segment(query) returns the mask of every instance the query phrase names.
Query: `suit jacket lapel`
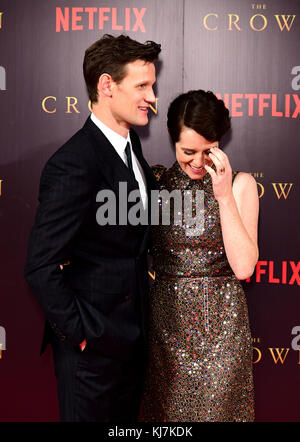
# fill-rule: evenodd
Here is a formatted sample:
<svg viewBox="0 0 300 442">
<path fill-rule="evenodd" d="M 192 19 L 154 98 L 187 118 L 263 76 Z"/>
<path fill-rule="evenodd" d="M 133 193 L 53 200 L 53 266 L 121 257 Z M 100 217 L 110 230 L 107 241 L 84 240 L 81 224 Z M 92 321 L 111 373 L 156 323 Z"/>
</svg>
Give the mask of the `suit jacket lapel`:
<svg viewBox="0 0 300 442">
<path fill-rule="evenodd" d="M 95 152 L 98 159 L 99 169 L 107 182 L 109 187 L 113 190 L 118 200 L 119 198 L 119 182 L 127 182 L 127 191 L 128 195 L 132 191 L 139 190 L 138 182 L 136 180 L 133 173 L 128 168 L 124 162 L 120 157 L 106 137 L 92 121 L 89 116 L 83 128 L 83 129 L 92 140 L 95 147 Z M 144 172 L 147 184 L 148 196 L 148 220 L 150 223 L 151 203 L 151 190 L 158 188 L 153 172 L 143 156 L 139 139 L 135 131 L 131 130 L 130 134 L 133 150 Z M 146 229 L 145 238 L 149 235 L 149 229 Z M 128 203 L 128 210 L 131 205 L 134 203 Z"/>
<path fill-rule="evenodd" d="M 138 137 L 136 133 L 132 130 L 131 129 L 130 134 L 132 145 L 133 150 L 144 172 L 145 177 L 146 179 L 148 192 L 150 196 L 150 190 L 152 189 L 156 189 L 157 187 L 157 183 L 151 168 L 148 164 L 143 155 L 140 142 Z"/>
<path fill-rule="evenodd" d="M 107 182 L 114 192 L 116 196 L 119 194 L 119 182 L 126 182 L 128 193 L 139 188 L 138 183 L 135 178 L 133 173 L 128 168 L 105 136 L 101 131 L 92 121 L 89 116 L 83 128 L 90 137 L 92 137 L 95 148 L 95 152 L 99 162 L 99 167 Z"/>
</svg>

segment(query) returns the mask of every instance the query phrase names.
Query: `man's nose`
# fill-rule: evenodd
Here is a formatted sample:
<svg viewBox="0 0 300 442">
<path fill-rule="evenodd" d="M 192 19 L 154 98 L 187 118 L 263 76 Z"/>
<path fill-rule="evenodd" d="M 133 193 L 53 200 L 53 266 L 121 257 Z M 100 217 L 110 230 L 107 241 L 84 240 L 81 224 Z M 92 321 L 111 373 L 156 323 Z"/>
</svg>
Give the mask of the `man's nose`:
<svg viewBox="0 0 300 442">
<path fill-rule="evenodd" d="M 145 98 L 146 101 L 150 103 L 155 103 L 156 99 L 153 89 L 152 87 L 148 92 L 146 97 Z"/>
</svg>

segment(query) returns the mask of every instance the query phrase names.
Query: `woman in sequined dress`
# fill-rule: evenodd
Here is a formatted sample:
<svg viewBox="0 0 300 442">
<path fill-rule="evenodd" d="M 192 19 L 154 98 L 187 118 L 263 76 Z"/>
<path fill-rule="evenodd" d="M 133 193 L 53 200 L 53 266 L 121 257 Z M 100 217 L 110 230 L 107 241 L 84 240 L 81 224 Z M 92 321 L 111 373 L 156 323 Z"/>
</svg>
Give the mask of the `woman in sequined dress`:
<svg viewBox="0 0 300 442">
<path fill-rule="evenodd" d="M 153 167 L 161 190 L 171 191 L 178 189 L 191 192 L 195 196 L 197 190 L 204 190 L 204 227 L 193 228 L 183 221 L 191 214 L 182 211 L 183 225 L 175 225 L 172 213 L 170 225 L 153 226 L 153 266 L 156 276 L 150 295 L 149 354 L 148 367 L 141 411 L 141 420 L 158 422 L 235 421 L 254 421 L 254 408 L 252 367 L 252 349 L 247 307 L 244 293 L 239 280 L 245 279 L 253 273 L 258 257 L 257 237 L 258 199 L 256 182 L 249 173 L 233 173 L 227 155 L 219 148 L 219 141 L 230 127 L 229 113 L 222 100 L 218 100 L 213 93 L 200 90 L 182 94 L 171 103 L 168 113 L 168 126 L 170 137 L 175 146 L 177 162 L 169 169 L 162 166 Z M 191 212 L 195 213 L 196 208 L 194 199 Z"/>
</svg>

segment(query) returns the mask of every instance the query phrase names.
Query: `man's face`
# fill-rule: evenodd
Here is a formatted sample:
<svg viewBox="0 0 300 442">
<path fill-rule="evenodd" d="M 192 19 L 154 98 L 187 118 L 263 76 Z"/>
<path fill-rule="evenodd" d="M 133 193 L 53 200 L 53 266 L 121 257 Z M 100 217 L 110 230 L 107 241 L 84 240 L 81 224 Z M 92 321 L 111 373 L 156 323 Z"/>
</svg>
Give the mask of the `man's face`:
<svg viewBox="0 0 300 442">
<path fill-rule="evenodd" d="M 128 130 L 131 124 L 132 125 L 142 126 L 148 124 L 148 113 L 150 103 L 155 103 L 155 96 L 152 87 L 156 80 L 155 73 L 155 67 L 153 63 L 148 63 L 142 60 L 137 60 L 126 65 L 126 75 L 120 83 L 112 82 L 112 95 L 110 107 L 111 113 L 114 121 L 121 130 L 124 129 Z"/>
</svg>

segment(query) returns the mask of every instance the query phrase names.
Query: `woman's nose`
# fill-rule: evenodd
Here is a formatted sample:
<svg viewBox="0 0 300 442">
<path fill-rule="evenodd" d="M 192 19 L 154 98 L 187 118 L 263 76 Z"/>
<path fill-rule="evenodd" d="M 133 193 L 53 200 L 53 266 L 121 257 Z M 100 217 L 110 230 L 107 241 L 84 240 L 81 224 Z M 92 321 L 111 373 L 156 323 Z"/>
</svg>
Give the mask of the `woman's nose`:
<svg viewBox="0 0 300 442">
<path fill-rule="evenodd" d="M 194 160 L 194 165 L 198 167 L 201 167 L 203 162 L 202 154 L 201 156 L 197 156 Z"/>
</svg>

